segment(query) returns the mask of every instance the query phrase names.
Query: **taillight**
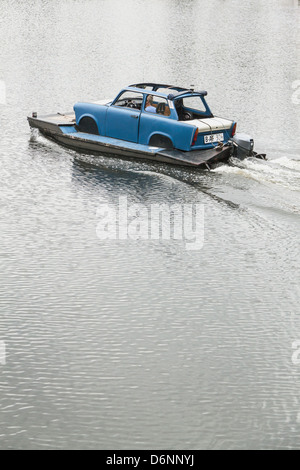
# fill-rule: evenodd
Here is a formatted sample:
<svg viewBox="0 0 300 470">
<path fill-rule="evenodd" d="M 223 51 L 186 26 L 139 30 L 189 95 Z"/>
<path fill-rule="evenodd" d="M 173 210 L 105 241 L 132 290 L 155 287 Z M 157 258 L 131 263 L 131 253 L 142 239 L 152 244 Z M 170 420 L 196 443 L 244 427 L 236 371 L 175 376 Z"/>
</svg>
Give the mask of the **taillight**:
<svg viewBox="0 0 300 470">
<path fill-rule="evenodd" d="M 237 126 L 237 123 L 235 123 L 232 130 L 231 137 L 233 137 L 235 135 Z"/>
<path fill-rule="evenodd" d="M 193 146 L 194 146 L 197 140 L 198 135 L 199 131 L 199 130 L 197 127 L 193 138 L 192 145 Z"/>
</svg>

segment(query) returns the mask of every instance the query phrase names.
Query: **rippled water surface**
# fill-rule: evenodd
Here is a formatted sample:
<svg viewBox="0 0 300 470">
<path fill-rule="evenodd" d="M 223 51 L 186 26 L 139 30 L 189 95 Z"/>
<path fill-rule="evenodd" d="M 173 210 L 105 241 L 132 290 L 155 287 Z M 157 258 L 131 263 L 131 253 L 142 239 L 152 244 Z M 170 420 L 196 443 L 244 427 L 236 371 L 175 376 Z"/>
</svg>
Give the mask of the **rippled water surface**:
<svg viewBox="0 0 300 470">
<path fill-rule="evenodd" d="M 299 2 L 292 0 L 241 1 L 235 0 L 101 0 L 46 0 L 0 1 L 0 80 L 7 90 L 0 103 L 0 262 L 0 448 L 197 449 L 300 448 L 300 367 L 296 341 L 300 340 L 299 277 L 300 183 L 300 130 Z M 209 102 L 215 114 L 238 120 L 239 130 L 254 135 L 257 151 L 268 153 L 268 162 L 250 159 L 219 166 L 212 171 L 196 171 L 172 166 L 81 154 L 61 147 L 29 131 L 25 116 L 34 110 L 43 113 L 71 111 L 74 101 L 113 97 L 122 86 L 141 81 L 156 81 L 207 88 Z M 131 204 L 199 204 L 204 206 L 204 244 L 201 250 L 188 250 L 183 240 L 100 240 L 96 234 L 101 203 L 115 207 L 121 195 Z"/>
</svg>

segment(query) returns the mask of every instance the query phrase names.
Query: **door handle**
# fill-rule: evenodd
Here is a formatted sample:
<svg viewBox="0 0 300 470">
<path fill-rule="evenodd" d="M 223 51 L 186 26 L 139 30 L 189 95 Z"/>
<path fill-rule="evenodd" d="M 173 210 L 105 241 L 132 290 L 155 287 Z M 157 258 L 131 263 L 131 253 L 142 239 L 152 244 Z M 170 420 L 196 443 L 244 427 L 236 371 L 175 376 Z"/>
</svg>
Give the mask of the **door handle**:
<svg viewBox="0 0 300 470">
<path fill-rule="evenodd" d="M 137 119 L 138 119 L 139 116 L 137 115 L 131 115 L 132 118 Z"/>
</svg>

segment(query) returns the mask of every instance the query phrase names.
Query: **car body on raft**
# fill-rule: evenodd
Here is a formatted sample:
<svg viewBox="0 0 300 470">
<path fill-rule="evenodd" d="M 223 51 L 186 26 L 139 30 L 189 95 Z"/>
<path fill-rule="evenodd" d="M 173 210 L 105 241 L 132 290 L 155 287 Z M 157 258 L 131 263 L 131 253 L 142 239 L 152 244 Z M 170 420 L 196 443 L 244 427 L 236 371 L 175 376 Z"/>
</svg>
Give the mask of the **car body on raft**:
<svg viewBox="0 0 300 470">
<path fill-rule="evenodd" d="M 39 129 L 41 133 L 59 143 L 80 151 L 107 154 L 128 158 L 143 158 L 185 166 L 209 166 L 214 163 L 228 160 L 232 155 L 242 159 L 251 156 L 265 157 L 254 152 L 254 140 L 246 134 L 236 134 L 237 123 L 233 120 L 214 116 L 206 100 L 207 92 L 193 89 L 154 83 L 139 83 L 123 88 L 113 99 L 90 102 L 79 102 L 74 105 L 74 112 L 63 114 L 59 113 L 40 117 L 35 113 L 28 117 L 30 127 Z"/>
</svg>

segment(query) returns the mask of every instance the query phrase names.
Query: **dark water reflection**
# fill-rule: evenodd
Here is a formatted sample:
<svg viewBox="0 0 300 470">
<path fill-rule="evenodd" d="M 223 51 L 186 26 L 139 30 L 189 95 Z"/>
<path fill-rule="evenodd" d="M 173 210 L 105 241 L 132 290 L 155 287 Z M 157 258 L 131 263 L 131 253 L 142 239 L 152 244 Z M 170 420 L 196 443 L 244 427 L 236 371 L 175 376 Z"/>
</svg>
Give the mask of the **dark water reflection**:
<svg viewBox="0 0 300 470">
<path fill-rule="evenodd" d="M 217 448 L 299 448 L 300 423 L 300 366 L 292 362 L 293 342 L 300 339 L 299 304 L 299 254 L 300 171 L 299 106 L 292 100 L 293 84 L 299 77 L 298 2 L 291 0 L 239 2 L 235 0 L 143 1 L 2 1 L 0 4 L 0 78 L 6 82 L 7 104 L 0 106 L 1 218 L 0 339 L 6 343 L 6 364 L 0 364 L 0 448 L 97 448 L 101 449 L 150 448 L 188 449 Z M 216 114 L 238 119 L 240 130 L 254 134 L 257 149 L 268 153 L 270 162 L 249 161 L 200 172 L 166 166 L 74 153 L 30 133 L 25 116 L 34 109 L 40 112 L 69 111 L 76 100 L 112 97 L 124 85 L 145 80 L 197 85 L 209 90 L 209 103 Z M 99 204 L 114 204 L 125 194 L 129 204 L 204 204 L 205 216 L 205 239 L 202 251 L 188 251 L 182 240 L 99 240 L 96 235 Z"/>
</svg>

